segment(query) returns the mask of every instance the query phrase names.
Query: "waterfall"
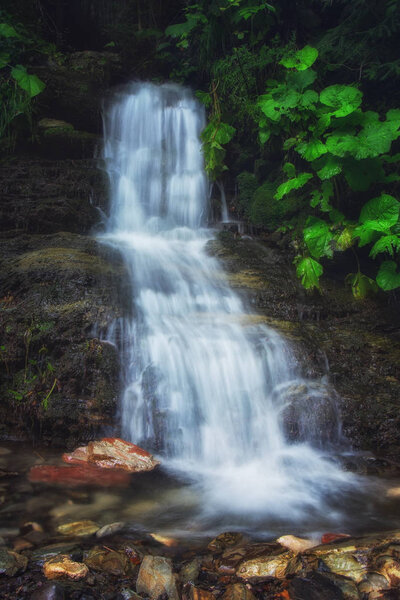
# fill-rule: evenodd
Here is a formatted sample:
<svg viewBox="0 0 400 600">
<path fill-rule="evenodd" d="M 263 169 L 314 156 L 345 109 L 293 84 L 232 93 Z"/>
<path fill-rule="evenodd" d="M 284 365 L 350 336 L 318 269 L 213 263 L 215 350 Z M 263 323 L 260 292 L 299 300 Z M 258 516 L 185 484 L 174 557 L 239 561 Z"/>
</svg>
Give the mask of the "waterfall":
<svg viewBox="0 0 400 600">
<path fill-rule="evenodd" d="M 105 119 L 105 158 L 111 186 L 111 206 L 107 230 L 102 239 L 120 250 L 126 263 L 132 290 L 132 317 L 125 319 L 123 335 L 125 342 L 125 388 L 122 399 L 122 429 L 126 438 L 160 455 L 164 466 L 184 474 L 197 483 L 210 512 L 258 513 L 297 520 L 313 510 L 321 511 L 333 490 L 336 496 L 351 483 L 351 476 L 342 471 L 329 454 L 323 433 L 329 434 L 332 445 L 340 440 L 340 425 L 333 394 L 322 383 L 303 380 L 290 347 L 280 335 L 260 322 L 232 289 L 216 259 L 207 254 L 207 243 L 215 234 L 207 228 L 207 183 L 199 136 L 205 124 L 204 111 L 189 90 L 173 84 L 136 83 L 118 94 Z M 329 413 L 329 423 L 321 433 L 312 402 L 320 411 Z"/>
</svg>

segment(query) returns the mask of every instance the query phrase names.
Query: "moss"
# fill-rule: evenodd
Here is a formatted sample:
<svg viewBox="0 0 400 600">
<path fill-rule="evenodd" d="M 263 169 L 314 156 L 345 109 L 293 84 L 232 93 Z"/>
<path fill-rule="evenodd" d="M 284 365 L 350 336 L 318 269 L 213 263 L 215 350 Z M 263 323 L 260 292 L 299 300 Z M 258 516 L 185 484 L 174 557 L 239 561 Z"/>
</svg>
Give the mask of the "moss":
<svg viewBox="0 0 400 600">
<path fill-rule="evenodd" d="M 82 251 L 65 247 L 55 247 L 53 248 L 45 248 L 26 253 L 16 260 L 15 265 L 18 271 L 23 272 L 41 271 L 44 270 L 49 271 L 53 270 L 62 271 L 81 271 L 100 276 L 114 273 L 118 274 L 119 269 L 97 256 L 92 255 Z"/>
<path fill-rule="evenodd" d="M 254 195 L 257 189 L 258 185 L 255 175 L 249 172 L 245 171 L 237 175 L 238 191 L 238 200 L 239 206 L 245 217 L 249 217 L 249 215 Z"/>
<path fill-rule="evenodd" d="M 268 287 L 268 282 L 262 277 L 260 273 L 253 271 L 247 271 L 243 270 L 236 273 L 229 274 L 228 277 L 229 284 L 233 287 L 239 287 L 255 289 L 264 289 Z"/>
</svg>

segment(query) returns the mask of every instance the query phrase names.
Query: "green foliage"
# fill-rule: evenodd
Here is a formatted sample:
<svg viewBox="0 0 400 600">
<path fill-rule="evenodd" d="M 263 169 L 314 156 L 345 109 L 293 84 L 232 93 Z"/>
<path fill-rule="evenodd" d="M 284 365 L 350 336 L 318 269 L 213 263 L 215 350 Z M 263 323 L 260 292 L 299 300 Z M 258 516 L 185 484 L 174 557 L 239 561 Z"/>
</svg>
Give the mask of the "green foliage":
<svg viewBox="0 0 400 600">
<path fill-rule="evenodd" d="M 291 191 L 296 190 L 302 187 L 312 178 L 312 174 L 308 173 L 302 173 L 297 176 L 281 184 L 278 188 L 274 197 L 276 200 L 280 200 L 286 195 L 290 193 Z"/>
<path fill-rule="evenodd" d="M 313 259 L 309 257 L 304 257 L 299 260 L 297 266 L 296 271 L 297 275 L 301 280 L 302 285 L 308 290 L 315 288 L 319 289 L 319 279 L 323 272 L 323 268 L 321 264 Z"/>
<path fill-rule="evenodd" d="M 283 58 L 279 63 L 283 65 L 287 68 L 294 68 L 299 71 L 304 71 L 313 65 L 316 60 L 318 56 L 318 50 L 310 46 L 305 46 L 303 49 L 289 54 Z"/>
<path fill-rule="evenodd" d="M 385 291 L 390 291 L 400 287 L 400 272 L 397 271 L 397 265 L 395 261 L 384 261 L 381 265 L 377 274 L 376 281 L 379 287 Z"/>
<path fill-rule="evenodd" d="M 370 292 L 374 293 L 377 291 L 378 287 L 375 281 L 358 271 L 357 273 L 349 273 L 346 277 L 346 283 L 350 284 L 352 289 L 353 296 L 357 299 L 361 300 L 365 298 Z"/>
<path fill-rule="evenodd" d="M 0 24 L 0 40 L 2 48 L 0 55 L 0 99 L 2 106 L 0 121 L 0 138 L 10 133 L 10 126 L 19 115 L 24 115 L 30 122 L 31 108 L 31 99 L 40 93 L 45 88 L 45 84 L 35 75 L 29 74 L 25 66 L 20 64 L 24 59 L 28 48 L 31 52 L 37 44 L 37 40 L 30 36 L 25 28 L 20 24 L 13 26 L 10 16 L 0 10 L 0 19 L 4 19 Z"/>
<path fill-rule="evenodd" d="M 212 181 L 216 180 L 226 168 L 224 161 L 226 150 L 222 147 L 231 140 L 235 132 L 235 128 L 223 122 L 222 123 L 217 116 L 210 120 L 208 124 L 201 134 L 201 138 L 203 142 L 203 149 L 206 166 L 206 170 Z"/>
<path fill-rule="evenodd" d="M 315 258 L 320 258 L 324 256 L 331 257 L 333 256 L 333 246 L 332 244 L 334 237 L 327 222 L 315 217 L 309 217 L 306 223 L 306 226 L 303 231 L 304 241 L 311 255 Z"/>
</svg>

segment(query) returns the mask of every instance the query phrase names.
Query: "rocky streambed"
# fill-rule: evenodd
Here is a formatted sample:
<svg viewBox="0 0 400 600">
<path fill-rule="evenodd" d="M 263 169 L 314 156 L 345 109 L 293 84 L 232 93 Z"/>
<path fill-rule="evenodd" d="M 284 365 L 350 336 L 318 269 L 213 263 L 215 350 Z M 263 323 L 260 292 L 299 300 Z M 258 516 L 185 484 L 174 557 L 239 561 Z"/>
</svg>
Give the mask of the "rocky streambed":
<svg viewBox="0 0 400 600">
<path fill-rule="evenodd" d="M 177 507 L 181 510 L 184 485 L 163 471 L 147 452 L 122 441 L 108 438 L 63 456 L 53 451 L 10 445 L 0 446 L 0 598 L 38 600 L 61 599 L 118 599 L 163 598 L 191 600 L 319 600 L 359 600 L 398 599 L 400 591 L 400 530 L 394 530 L 353 536 L 347 531 L 319 531 L 300 537 L 287 530 L 281 535 L 251 535 L 239 530 L 218 532 L 218 525 L 214 525 L 214 535 L 201 529 L 195 519 L 186 521 L 186 531 L 171 528 L 171 522 L 178 522 Z M 398 478 L 390 478 L 380 490 L 389 499 L 383 510 L 397 514 L 400 491 Z M 76 470 L 78 463 L 81 468 L 79 477 Z"/>
</svg>

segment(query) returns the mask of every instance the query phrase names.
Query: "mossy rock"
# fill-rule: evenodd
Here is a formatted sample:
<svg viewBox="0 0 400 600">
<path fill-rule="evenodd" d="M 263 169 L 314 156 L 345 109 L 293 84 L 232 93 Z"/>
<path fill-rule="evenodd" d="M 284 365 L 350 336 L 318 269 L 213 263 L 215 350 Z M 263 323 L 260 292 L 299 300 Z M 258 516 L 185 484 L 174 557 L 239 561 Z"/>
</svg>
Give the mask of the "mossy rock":
<svg viewBox="0 0 400 600">
<path fill-rule="evenodd" d="M 38 152 L 44 157 L 53 159 L 80 158 L 90 158 L 94 156 L 96 148 L 101 145 L 101 138 L 95 134 L 84 131 L 75 130 L 72 124 L 56 119 L 45 118 L 40 120 L 38 124 L 39 130 L 39 141 L 37 147 Z"/>
<path fill-rule="evenodd" d="M 238 190 L 238 202 L 240 211 L 242 212 L 244 216 L 249 217 L 252 201 L 253 203 L 253 198 L 258 186 L 257 180 L 254 174 L 244 171 L 237 176 Z"/>
</svg>

